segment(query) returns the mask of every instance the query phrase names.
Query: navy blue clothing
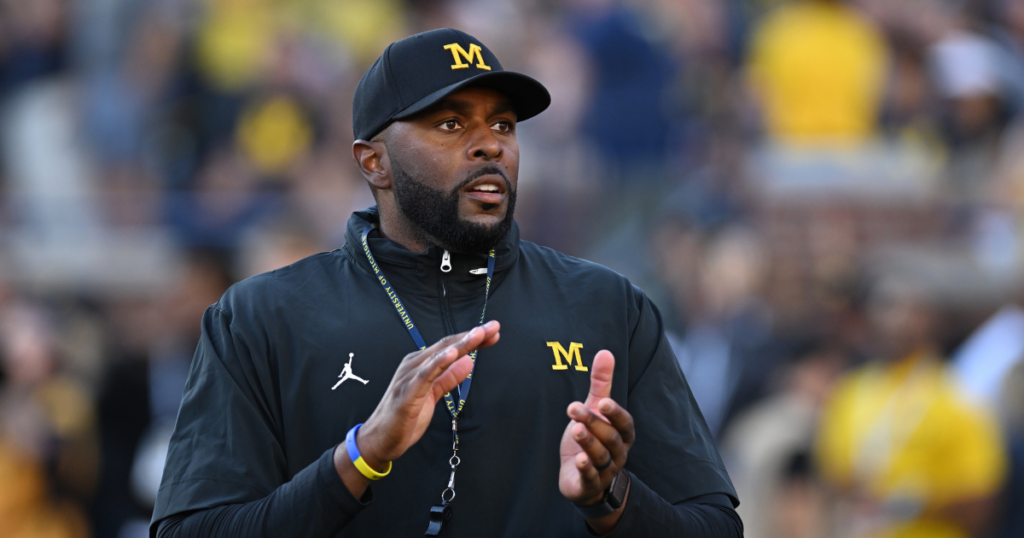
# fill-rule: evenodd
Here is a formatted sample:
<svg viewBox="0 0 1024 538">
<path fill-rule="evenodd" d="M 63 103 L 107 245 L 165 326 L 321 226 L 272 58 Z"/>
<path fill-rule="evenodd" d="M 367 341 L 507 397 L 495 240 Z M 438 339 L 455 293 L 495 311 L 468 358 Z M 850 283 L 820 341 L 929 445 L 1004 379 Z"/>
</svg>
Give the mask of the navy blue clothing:
<svg viewBox="0 0 1024 538">
<path fill-rule="evenodd" d="M 213 522 L 248 522 L 265 535 L 316 536 L 423 536 L 430 506 L 437 504 L 448 479 L 452 422 L 442 400 L 424 437 L 394 463 L 390 476 L 372 485 L 372 502 L 361 503 L 350 495 L 330 463 L 330 454 L 351 427 L 369 417 L 384 393 L 399 362 L 416 347 L 361 250 L 359 234 L 378 219 L 374 208 L 350 218 L 345 247 L 236 284 L 204 315 L 202 336 L 193 361 L 153 517 L 152 533 L 165 518 L 168 534 L 193 517 Z M 461 464 L 457 474 L 453 517 L 442 532 L 444 536 L 590 536 L 583 518 L 558 490 L 559 442 L 569 421 L 565 410 L 572 401 L 586 399 L 590 382 L 588 369 L 597 350 L 608 349 L 617 357 L 611 396 L 634 416 L 637 437 L 625 467 L 635 476 L 628 511 L 639 513 L 714 494 L 737 504 L 735 493 L 706 425 L 666 340 L 658 312 L 641 291 L 611 270 L 522 241 L 515 227 L 496 249 L 496 266 L 486 318 L 502 322 L 500 343 L 479 352 L 471 392 L 459 421 Z M 483 304 L 484 276 L 470 272 L 486 266 L 485 255 L 452 255 L 452 272 L 442 272 L 438 247 L 416 254 L 371 232 L 369 242 L 376 259 L 427 343 L 476 325 Z M 740 525 L 729 503 L 711 500 L 712 512 L 726 510 L 738 537 Z M 352 353 L 351 372 L 369 383 L 348 380 L 332 390 Z"/>
</svg>

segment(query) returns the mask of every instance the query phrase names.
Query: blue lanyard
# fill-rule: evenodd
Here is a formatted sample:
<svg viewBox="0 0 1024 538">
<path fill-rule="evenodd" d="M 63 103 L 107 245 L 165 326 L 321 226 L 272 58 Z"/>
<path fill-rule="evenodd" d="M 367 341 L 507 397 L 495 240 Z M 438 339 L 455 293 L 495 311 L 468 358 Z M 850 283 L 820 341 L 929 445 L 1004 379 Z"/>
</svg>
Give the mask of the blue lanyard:
<svg viewBox="0 0 1024 538">
<path fill-rule="evenodd" d="M 427 347 L 423 339 L 393 287 L 387 280 L 376 262 L 370 250 L 367 238 L 373 227 L 367 227 L 361 235 L 361 240 L 363 249 L 375 274 L 401 318 L 409 333 L 421 351 Z M 473 374 L 473 370 L 459 386 L 459 394 L 460 398 L 457 404 L 449 391 L 444 396 L 445 402 L 453 420 L 453 426 L 464 406 L 469 393 Z M 492 248 L 488 255 L 484 305 L 478 325 L 483 325 L 495 263 L 495 252 Z M 469 353 L 475 367 L 475 362 L 477 355 L 477 349 Z M 457 447 L 458 436 L 455 432 L 455 442 Z"/>
</svg>

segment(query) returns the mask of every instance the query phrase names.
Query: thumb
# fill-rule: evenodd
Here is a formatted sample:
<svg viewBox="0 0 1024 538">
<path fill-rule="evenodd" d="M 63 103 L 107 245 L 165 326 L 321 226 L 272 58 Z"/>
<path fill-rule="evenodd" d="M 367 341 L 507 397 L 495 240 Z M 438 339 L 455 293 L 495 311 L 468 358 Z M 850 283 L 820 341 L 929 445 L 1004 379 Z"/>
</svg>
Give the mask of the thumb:
<svg viewBox="0 0 1024 538">
<path fill-rule="evenodd" d="M 598 402 L 604 398 L 610 397 L 615 361 L 614 357 L 610 351 L 606 350 L 601 350 L 596 354 L 591 367 L 591 381 L 590 390 L 585 405 L 596 412 Z"/>
</svg>

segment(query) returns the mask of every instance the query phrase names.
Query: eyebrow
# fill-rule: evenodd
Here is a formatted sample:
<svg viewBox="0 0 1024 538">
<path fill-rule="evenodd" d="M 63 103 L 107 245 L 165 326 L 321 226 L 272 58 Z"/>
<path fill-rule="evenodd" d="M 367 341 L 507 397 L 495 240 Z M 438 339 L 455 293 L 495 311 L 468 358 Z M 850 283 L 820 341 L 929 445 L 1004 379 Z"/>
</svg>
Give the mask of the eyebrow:
<svg viewBox="0 0 1024 538">
<path fill-rule="evenodd" d="M 446 99 L 437 104 L 433 112 L 449 111 L 466 116 L 470 115 L 474 105 L 471 102 L 459 99 Z M 489 116 L 493 116 L 511 112 L 515 115 L 515 109 L 510 101 L 506 100 L 493 106 L 489 112 Z"/>
</svg>

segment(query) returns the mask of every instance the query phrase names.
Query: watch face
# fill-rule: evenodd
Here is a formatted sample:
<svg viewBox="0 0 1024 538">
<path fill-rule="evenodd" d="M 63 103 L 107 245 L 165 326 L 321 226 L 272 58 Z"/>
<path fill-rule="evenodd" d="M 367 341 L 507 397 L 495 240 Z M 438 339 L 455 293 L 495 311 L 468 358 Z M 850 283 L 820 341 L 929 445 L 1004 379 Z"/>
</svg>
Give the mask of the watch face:
<svg viewBox="0 0 1024 538">
<path fill-rule="evenodd" d="M 629 474 L 623 469 L 615 478 L 609 488 L 609 493 L 606 497 L 607 503 L 616 509 L 622 506 L 630 481 Z"/>
</svg>

